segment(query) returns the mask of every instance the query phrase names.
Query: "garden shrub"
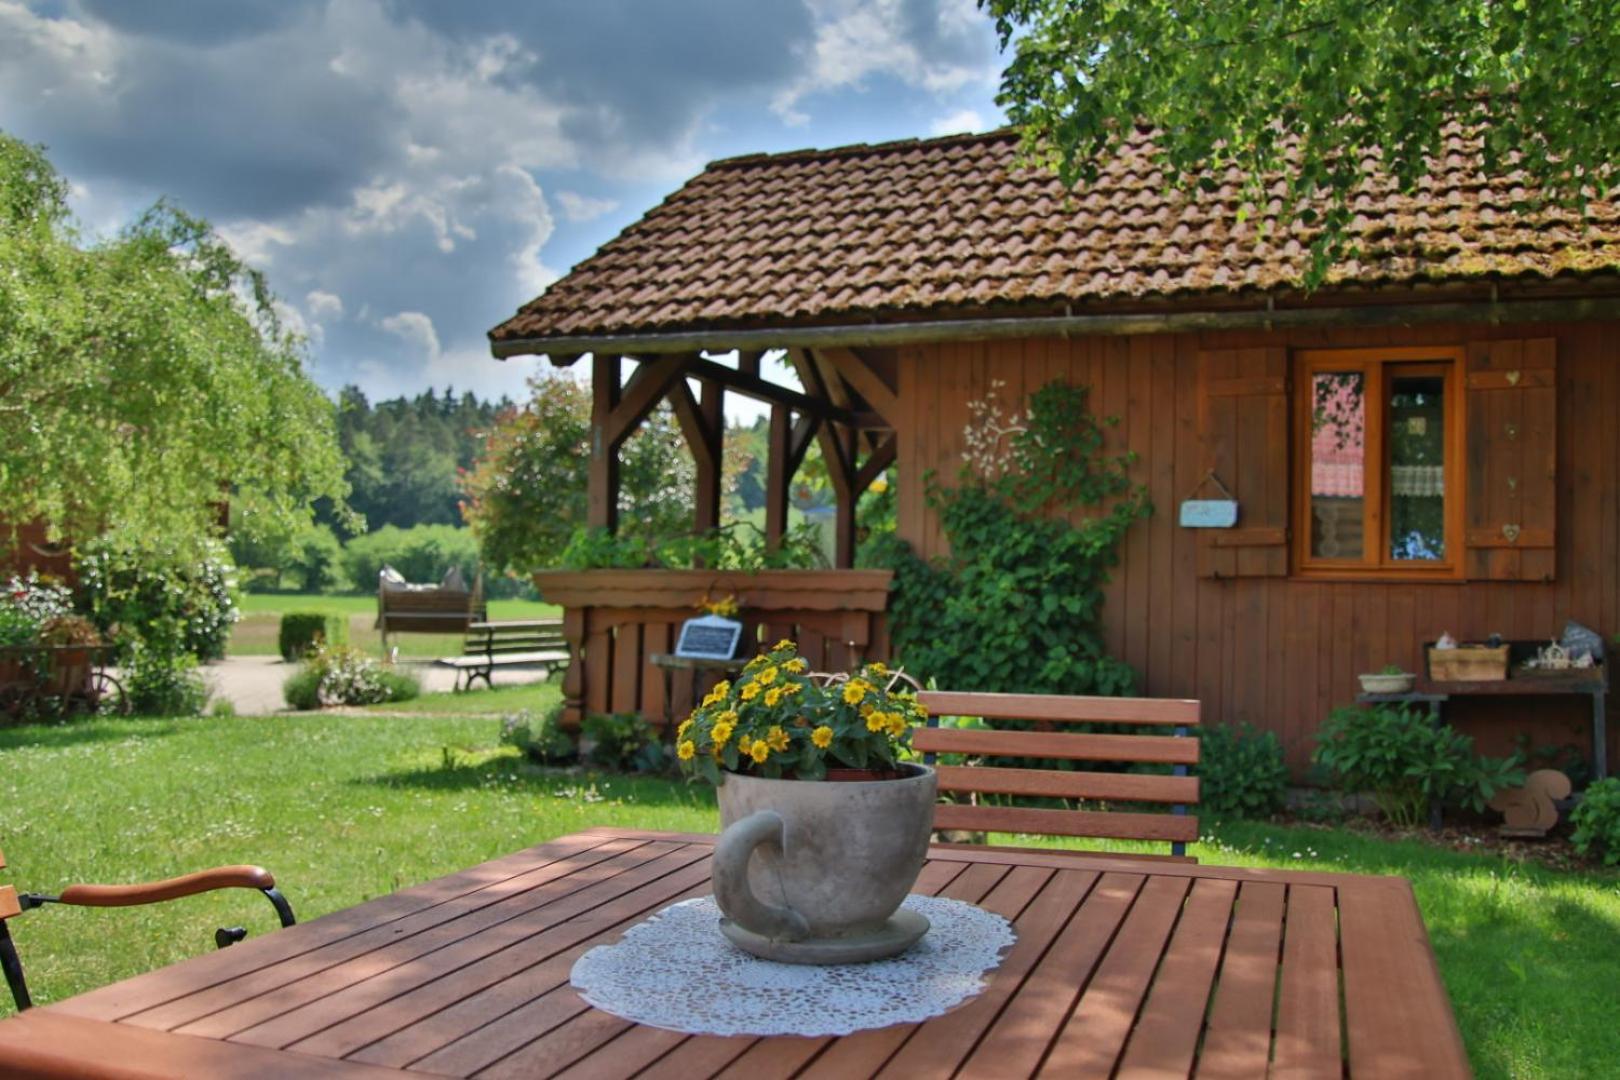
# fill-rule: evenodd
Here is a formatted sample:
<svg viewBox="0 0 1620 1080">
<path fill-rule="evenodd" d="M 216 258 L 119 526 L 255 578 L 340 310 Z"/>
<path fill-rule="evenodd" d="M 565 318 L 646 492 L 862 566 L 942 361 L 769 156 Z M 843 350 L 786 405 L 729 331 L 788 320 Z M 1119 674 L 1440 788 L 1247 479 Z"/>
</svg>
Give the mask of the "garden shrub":
<svg viewBox="0 0 1620 1080">
<path fill-rule="evenodd" d="M 1570 819 L 1574 827 L 1572 840 L 1578 851 L 1589 857 L 1600 857 L 1606 866 L 1620 865 L 1620 778 L 1610 777 L 1591 784 L 1585 791 L 1580 802 L 1571 813 Z"/>
<path fill-rule="evenodd" d="M 349 646 L 321 644 L 308 654 L 298 670 L 283 682 L 283 695 L 289 705 L 298 710 L 310 710 L 333 705 L 367 705 L 416 698 L 420 693 L 420 680 L 413 674 L 390 665 L 385 666 L 358 649 Z"/>
<path fill-rule="evenodd" d="M 554 765 L 567 763 L 577 756 L 574 738 L 560 726 L 564 703 L 558 702 L 537 717 L 526 709 L 503 717 L 500 738 L 501 744 L 514 746 L 529 759 L 539 764 Z"/>
<path fill-rule="evenodd" d="M 1104 586 L 1126 529 L 1153 510 L 1145 488 L 1129 479 L 1134 455 L 1105 453 L 1105 429 L 1116 421 L 1096 419 L 1088 409 L 1089 390 L 1054 380 L 1031 396 L 1026 414 L 1003 415 L 993 389 L 985 400 L 972 403 L 965 462 L 956 488 L 947 488 L 927 477 L 926 501 L 938 514 L 951 552 L 947 558 L 927 563 L 889 533 L 872 538 L 867 557 L 896 571 L 890 619 L 895 650 L 911 673 L 955 690 L 1072 694 L 1130 694 L 1135 684 L 1130 667 L 1107 655 L 1101 621 Z"/>
<path fill-rule="evenodd" d="M 1211 725 L 1200 732 L 1200 760 L 1197 770 L 1201 781 L 1199 812 L 1214 819 L 1265 818 L 1283 809 L 1290 774 L 1284 762 L 1282 745 L 1275 733 L 1259 730 L 1248 724 L 1235 725 Z"/>
<path fill-rule="evenodd" d="M 478 543 L 469 529 L 440 525 L 416 525 L 406 530 L 390 525 L 348 541 L 343 554 L 344 570 L 357 588 L 367 591 L 377 588 L 378 574 L 385 565 L 391 566 L 412 583 L 434 583 L 440 581 L 451 567 L 459 568 L 469 587 L 477 576 L 479 564 Z"/>
<path fill-rule="evenodd" d="M 336 646 L 348 644 L 348 619 L 345 615 L 314 612 L 290 612 L 283 615 L 279 624 L 278 641 L 280 654 L 285 661 L 299 660 L 318 644 Z"/>
<path fill-rule="evenodd" d="M 1447 725 L 1435 725 L 1428 716 L 1400 707 L 1381 705 L 1368 708 L 1346 707 L 1334 710 L 1318 732 L 1313 761 L 1324 767 L 1335 785 L 1352 792 L 1370 792 L 1380 812 L 1398 828 L 1414 829 L 1424 821 L 1430 800 L 1481 812 L 1498 790 L 1524 782 L 1517 758 L 1495 759 L 1475 755 L 1473 740 Z"/>
<path fill-rule="evenodd" d="M 230 630 L 239 615 L 234 594 L 234 567 L 223 546 L 213 541 L 204 542 L 202 555 L 188 555 L 175 548 L 158 548 L 108 536 L 92 543 L 79 561 L 80 585 L 88 615 L 109 639 L 123 643 L 138 639 L 165 654 L 184 652 L 203 660 L 223 658 Z"/>
<path fill-rule="evenodd" d="M 615 771 L 656 771 L 668 764 L 656 730 L 638 714 L 629 713 L 587 715 L 583 721 L 580 751 L 587 762 L 598 767 Z"/>
<path fill-rule="evenodd" d="M 198 670 L 195 658 L 185 652 L 167 652 L 158 647 L 136 640 L 130 643 L 123 670 L 123 679 L 132 711 L 136 715 L 174 717 L 202 715 L 208 700 L 209 690 Z"/>
</svg>

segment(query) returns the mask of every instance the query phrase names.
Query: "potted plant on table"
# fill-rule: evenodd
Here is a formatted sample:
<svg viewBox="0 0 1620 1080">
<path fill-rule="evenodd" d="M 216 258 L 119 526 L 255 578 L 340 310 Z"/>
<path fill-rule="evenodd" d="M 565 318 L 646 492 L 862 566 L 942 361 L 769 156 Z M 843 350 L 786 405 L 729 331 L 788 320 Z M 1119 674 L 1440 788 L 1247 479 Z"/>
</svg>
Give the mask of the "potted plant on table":
<svg viewBox="0 0 1620 1080">
<path fill-rule="evenodd" d="M 925 917 L 898 908 L 921 870 L 931 830 L 937 779 L 931 768 L 903 760 L 913 726 L 928 714 L 896 674 L 876 662 L 846 676 L 814 675 L 792 641 L 783 641 L 750 661 L 735 682 L 718 683 L 676 733 L 676 754 L 685 771 L 717 784 L 723 830 L 714 859 L 715 897 L 724 915 L 720 929 L 739 947 L 768 959 L 802 963 L 850 963 L 893 955 L 909 947 L 929 929 Z"/>
<path fill-rule="evenodd" d="M 1364 692 L 1370 694 L 1400 694 L 1409 693 L 1415 685 L 1416 674 L 1404 672 L 1398 665 L 1388 664 L 1377 673 L 1362 674 L 1358 676 Z"/>
</svg>

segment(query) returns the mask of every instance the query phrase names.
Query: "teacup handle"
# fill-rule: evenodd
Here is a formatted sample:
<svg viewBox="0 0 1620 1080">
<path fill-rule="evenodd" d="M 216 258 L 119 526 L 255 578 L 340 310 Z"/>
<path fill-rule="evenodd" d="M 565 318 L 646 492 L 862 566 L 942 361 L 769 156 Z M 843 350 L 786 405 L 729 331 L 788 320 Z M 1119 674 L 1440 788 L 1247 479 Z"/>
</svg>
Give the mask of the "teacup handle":
<svg viewBox="0 0 1620 1080">
<path fill-rule="evenodd" d="M 750 888 L 748 877 L 749 862 L 756 848 L 769 842 L 785 848 L 785 821 L 774 810 L 761 810 L 732 824 L 723 831 L 716 845 L 712 873 L 716 901 L 723 912 L 736 924 L 749 931 L 774 940 L 797 941 L 809 936 L 809 928 L 805 918 L 792 908 L 770 904 L 760 900 Z"/>
</svg>

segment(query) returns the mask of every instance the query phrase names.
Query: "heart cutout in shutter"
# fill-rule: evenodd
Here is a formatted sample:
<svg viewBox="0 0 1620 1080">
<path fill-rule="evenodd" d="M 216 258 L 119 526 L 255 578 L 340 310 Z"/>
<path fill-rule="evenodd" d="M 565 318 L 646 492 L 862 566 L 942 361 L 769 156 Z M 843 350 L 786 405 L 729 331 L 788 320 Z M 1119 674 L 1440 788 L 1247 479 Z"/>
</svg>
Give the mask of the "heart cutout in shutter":
<svg viewBox="0 0 1620 1080">
<path fill-rule="evenodd" d="M 1507 371 L 1505 375 L 1506 380 L 1510 386 L 1517 386 L 1521 377 L 1521 372 L 1516 369 Z"/>
<path fill-rule="evenodd" d="M 1519 537 L 1521 532 L 1521 528 L 1518 524 L 1510 523 L 1503 525 L 1501 531 L 1504 538 L 1510 543 L 1515 543 Z"/>
</svg>

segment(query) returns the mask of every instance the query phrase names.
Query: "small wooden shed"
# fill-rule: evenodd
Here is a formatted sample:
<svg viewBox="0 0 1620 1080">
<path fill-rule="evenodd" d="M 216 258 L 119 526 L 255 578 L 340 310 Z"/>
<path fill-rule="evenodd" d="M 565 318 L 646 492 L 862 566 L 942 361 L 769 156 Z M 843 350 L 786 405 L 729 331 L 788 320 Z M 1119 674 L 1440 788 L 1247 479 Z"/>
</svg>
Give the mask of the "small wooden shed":
<svg viewBox="0 0 1620 1080">
<path fill-rule="evenodd" d="M 1016 166 L 1016 137 L 1004 132 L 716 161 L 490 334 L 496 357 L 541 353 L 560 366 L 589 357 L 595 405 L 590 521 L 614 525 L 617 449 L 659 400 L 671 401 L 698 463 L 697 528 L 717 522 L 724 392 L 744 393 L 771 405 L 768 525 L 781 534 L 791 476 L 812 437 L 832 464 L 840 568 L 854 555 L 854 499 L 891 462 L 900 467 L 899 534 L 928 556 L 944 544 L 917 477 L 956 471 L 969 404 L 1001 382 L 1003 399 L 1018 398 L 1057 378 L 1090 385 L 1096 410 L 1121 418 L 1110 437 L 1135 452 L 1158 513 L 1131 529 L 1105 607 L 1109 649 L 1133 666 L 1148 695 L 1201 698 L 1210 722 L 1250 722 L 1279 733 L 1299 766 L 1326 711 L 1355 697 L 1356 675 L 1390 664 L 1419 668 L 1423 643 L 1448 631 L 1461 638 L 1548 638 L 1571 617 L 1610 635 L 1620 624 L 1620 211 L 1596 204 L 1586 224 L 1558 209 L 1521 213 L 1522 178 L 1484 175 L 1470 146 L 1458 141 L 1412 199 L 1375 180 L 1354 201 L 1357 252 L 1313 292 L 1301 288 L 1310 237 L 1305 226 L 1277 224 L 1275 200 L 1240 219 L 1241 179 L 1230 175 L 1193 197 L 1166 191 L 1141 138 L 1086 188 L 1066 193 L 1049 174 Z M 541 586 L 568 595 L 570 628 L 585 652 L 566 689 L 575 710 L 632 707 L 660 716 L 665 705 L 644 660 L 691 603 L 660 607 L 619 578 L 594 593 L 587 574 Z M 1469 712 L 1486 747 L 1526 730 L 1539 742 L 1590 745 L 1584 702 L 1520 701 Z M 789 591 L 864 627 L 858 650 L 825 618 L 829 645 L 869 653 L 886 642 L 870 579 L 833 574 L 827 588 Z M 1241 506 L 1234 529 L 1180 526 L 1176 507 L 1212 472 Z M 761 354 L 784 349 L 805 390 L 787 390 L 759 377 Z M 809 609 L 759 613 L 760 621 L 791 626 Z M 735 368 L 710 357 L 739 349 Z"/>
</svg>

